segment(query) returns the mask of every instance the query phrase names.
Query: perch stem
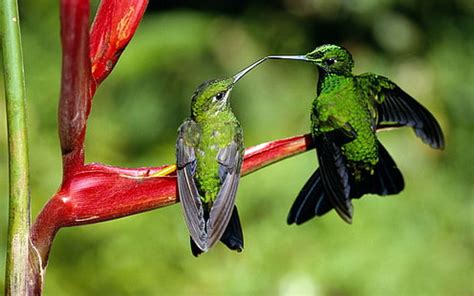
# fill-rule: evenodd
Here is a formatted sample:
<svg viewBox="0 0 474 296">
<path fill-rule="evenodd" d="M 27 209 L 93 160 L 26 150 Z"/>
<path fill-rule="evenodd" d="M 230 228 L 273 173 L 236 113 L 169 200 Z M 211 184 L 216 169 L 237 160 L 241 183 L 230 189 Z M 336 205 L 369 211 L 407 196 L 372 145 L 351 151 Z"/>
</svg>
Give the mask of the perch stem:
<svg viewBox="0 0 474 296">
<path fill-rule="evenodd" d="M 25 107 L 26 103 L 25 92 L 24 70 L 19 22 L 18 5 L 16 0 L 6 0 L 1 3 L 0 30 L 2 39 L 3 69 L 5 84 L 9 163 L 9 213 L 5 281 L 5 295 L 26 295 L 27 289 L 28 245 L 30 217 L 29 206 L 29 192 L 28 151 Z"/>
</svg>

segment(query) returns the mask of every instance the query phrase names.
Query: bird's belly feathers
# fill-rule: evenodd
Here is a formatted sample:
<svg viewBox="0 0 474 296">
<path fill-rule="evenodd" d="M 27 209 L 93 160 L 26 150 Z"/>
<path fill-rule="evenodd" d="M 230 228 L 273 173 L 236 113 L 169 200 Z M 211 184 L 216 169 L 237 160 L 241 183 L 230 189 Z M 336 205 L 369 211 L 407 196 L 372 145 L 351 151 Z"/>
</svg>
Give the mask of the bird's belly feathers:
<svg viewBox="0 0 474 296">
<path fill-rule="evenodd" d="M 342 146 L 342 151 L 349 162 L 362 168 L 370 169 L 378 162 L 378 147 L 375 132 L 373 125 L 374 120 L 372 115 L 365 102 L 365 98 L 360 97 L 353 84 L 348 82 L 332 89 L 327 92 L 322 92 L 316 99 L 313 105 L 312 120 L 312 132 L 314 136 L 339 129 L 347 130 L 348 128 L 356 133 L 356 138 Z"/>
<path fill-rule="evenodd" d="M 208 203 L 214 201 L 221 187 L 221 181 L 219 177 L 219 164 L 217 161 L 217 157 L 220 149 L 228 145 L 234 136 L 234 127 L 223 125 L 218 128 L 214 126 L 206 126 L 206 125 L 202 127 L 202 133 L 201 138 L 196 150 L 197 165 L 196 170 L 195 179 L 198 190 L 204 203 Z"/>
<path fill-rule="evenodd" d="M 378 149 L 377 140 L 375 134 L 371 128 L 367 128 L 366 128 L 365 124 L 362 128 L 353 128 L 356 130 L 357 136 L 353 141 L 347 143 L 342 146 L 342 152 L 350 162 L 358 163 L 358 167 L 359 166 L 369 169 L 373 167 L 377 163 L 378 159 Z"/>
</svg>

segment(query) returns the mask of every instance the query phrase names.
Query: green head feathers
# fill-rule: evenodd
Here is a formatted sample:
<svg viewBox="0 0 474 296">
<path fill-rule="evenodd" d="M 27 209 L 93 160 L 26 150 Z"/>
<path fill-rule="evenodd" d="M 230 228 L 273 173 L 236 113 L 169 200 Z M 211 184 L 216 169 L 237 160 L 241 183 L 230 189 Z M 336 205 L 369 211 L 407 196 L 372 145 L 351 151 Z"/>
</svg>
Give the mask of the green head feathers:
<svg viewBox="0 0 474 296">
<path fill-rule="evenodd" d="M 229 106 L 229 102 L 230 94 L 234 85 L 244 76 L 254 68 L 266 60 L 268 58 L 262 58 L 239 72 L 230 78 L 210 80 L 203 83 L 197 88 L 192 97 L 191 112 L 193 117 L 206 114 L 208 115 L 212 115 L 224 110 Z"/>
<path fill-rule="evenodd" d="M 345 48 L 335 45 L 323 45 L 310 52 L 305 55 L 308 61 L 310 61 L 314 63 L 323 70 L 328 73 L 343 74 L 347 74 L 351 73 L 354 65 L 353 59 L 351 54 Z"/>
<path fill-rule="evenodd" d="M 193 118 L 205 113 L 215 114 L 223 110 L 227 107 L 229 103 L 230 93 L 234 84 L 234 78 L 228 78 L 226 79 L 222 79 L 210 80 L 203 83 L 197 88 L 192 97 L 191 109 Z"/>
</svg>

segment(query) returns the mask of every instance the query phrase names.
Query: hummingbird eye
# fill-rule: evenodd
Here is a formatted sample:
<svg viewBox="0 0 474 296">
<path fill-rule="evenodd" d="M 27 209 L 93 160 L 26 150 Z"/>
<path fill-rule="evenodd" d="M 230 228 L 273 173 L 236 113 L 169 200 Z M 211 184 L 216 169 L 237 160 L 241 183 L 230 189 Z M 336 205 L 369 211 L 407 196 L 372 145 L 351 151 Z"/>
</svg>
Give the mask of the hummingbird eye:
<svg viewBox="0 0 474 296">
<path fill-rule="evenodd" d="M 218 93 L 215 97 L 215 99 L 219 101 L 223 99 L 225 95 L 225 92 L 222 92 Z"/>
<path fill-rule="evenodd" d="M 330 66 L 337 62 L 337 60 L 333 58 L 328 58 L 324 60 L 325 64 L 328 66 Z"/>
</svg>

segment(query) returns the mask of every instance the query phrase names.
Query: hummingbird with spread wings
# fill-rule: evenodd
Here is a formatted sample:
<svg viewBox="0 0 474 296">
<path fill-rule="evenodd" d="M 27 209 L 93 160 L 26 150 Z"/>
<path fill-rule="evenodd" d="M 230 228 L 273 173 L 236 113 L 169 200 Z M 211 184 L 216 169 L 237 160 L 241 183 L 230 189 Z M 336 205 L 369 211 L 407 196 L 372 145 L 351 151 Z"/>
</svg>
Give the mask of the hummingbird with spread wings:
<svg viewBox="0 0 474 296">
<path fill-rule="evenodd" d="M 191 116 L 179 127 L 176 147 L 178 192 L 184 215 L 191 239 L 191 249 L 194 257 L 205 252 L 220 240 L 230 249 L 240 252 L 243 248 L 244 243 L 241 225 L 235 202 L 244 152 L 243 131 L 240 124 L 231 109 L 230 102 L 231 92 L 235 84 L 248 72 L 266 59 L 261 59 L 230 78 L 212 80 L 205 82 L 198 87 L 192 97 L 191 108 Z"/>
<path fill-rule="evenodd" d="M 311 112 L 311 135 L 316 149 L 319 166 L 305 184 L 291 207 L 287 220 L 288 224 L 300 224 L 335 209 L 341 218 L 348 223 L 352 223 L 353 212 L 352 199 L 357 199 L 366 194 L 388 195 L 397 194 L 404 189 L 404 179 L 393 159 L 377 138 L 376 134 L 377 130 L 389 127 L 411 127 L 421 140 L 434 149 L 443 149 L 445 144 L 443 133 L 437 121 L 429 111 L 388 78 L 372 73 L 354 75 L 352 71 L 354 63 L 351 54 L 345 48 L 335 45 L 322 45 L 306 55 L 286 56 L 270 56 L 266 59 L 289 59 L 306 61 L 315 64 L 319 71 L 316 97 L 313 102 Z"/>
</svg>

